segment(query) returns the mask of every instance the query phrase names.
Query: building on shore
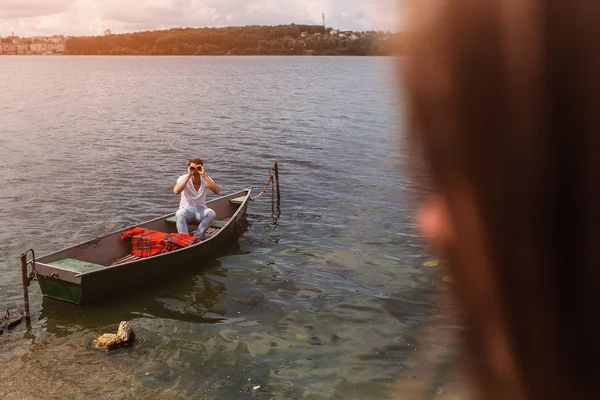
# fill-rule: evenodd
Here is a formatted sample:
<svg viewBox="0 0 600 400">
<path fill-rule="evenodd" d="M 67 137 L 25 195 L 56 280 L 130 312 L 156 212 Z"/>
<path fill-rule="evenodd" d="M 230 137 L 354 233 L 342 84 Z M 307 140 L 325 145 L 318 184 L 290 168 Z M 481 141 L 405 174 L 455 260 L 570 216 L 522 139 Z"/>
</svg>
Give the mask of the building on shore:
<svg viewBox="0 0 600 400">
<path fill-rule="evenodd" d="M 29 38 L 23 38 L 12 35 L 12 36 L 5 38 L 0 38 L 0 55 L 18 55 L 41 54 L 64 54 L 66 50 L 66 36 L 58 35 L 47 37 L 40 36 Z"/>
<path fill-rule="evenodd" d="M 46 40 L 38 39 L 40 38 L 34 38 L 30 46 L 30 49 L 33 54 L 45 54 L 49 52 L 48 48 L 48 44 Z"/>
<path fill-rule="evenodd" d="M 2 53 L 6 55 L 16 55 L 17 53 L 17 49 L 16 45 L 11 42 L 12 43 L 1 43 L 2 49 Z"/>
</svg>

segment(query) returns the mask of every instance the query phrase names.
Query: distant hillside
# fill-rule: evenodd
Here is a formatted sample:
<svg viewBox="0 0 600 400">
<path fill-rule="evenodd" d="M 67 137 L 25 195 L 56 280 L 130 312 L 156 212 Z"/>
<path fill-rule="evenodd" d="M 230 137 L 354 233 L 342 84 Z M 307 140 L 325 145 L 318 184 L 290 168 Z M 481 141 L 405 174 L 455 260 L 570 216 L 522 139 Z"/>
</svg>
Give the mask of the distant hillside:
<svg viewBox="0 0 600 400">
<path fill-rule="evenodd" d="M 181 28 L 159 31 L 152 31 L 89 37 L 69 37 L 66 44 L 66 54 L 79 55 L 259 55 L 394 55 L 399 53 L 401 48 L 401 35 L 378 32 L 343 32 L 315 25 L 298 25 L 293 24 L 276 26 L 255 26 L 216 28 Z"/>
</svg>

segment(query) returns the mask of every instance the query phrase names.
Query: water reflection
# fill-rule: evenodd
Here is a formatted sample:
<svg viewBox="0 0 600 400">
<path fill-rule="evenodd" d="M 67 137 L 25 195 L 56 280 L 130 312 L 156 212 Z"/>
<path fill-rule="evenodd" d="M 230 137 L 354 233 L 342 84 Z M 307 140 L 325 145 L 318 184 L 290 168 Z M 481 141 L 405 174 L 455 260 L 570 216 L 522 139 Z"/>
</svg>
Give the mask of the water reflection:
<svg viewBox="0 0 600 400">
<path fill-rule="evenodd" d="M 275 201 L 272 201 L 272 206 L 271 217 L 273 221 L 273 224 L 277 224 L 277 221 L 281 215 L 281 207 L 280 202 L 278 199 L 275 203 Z"/>
<path fill-rule="evenodd" d="M 79 330 L 94 330 L 100 327 L 109 326 L 124 320 L 131 321 L 150 318 L 163 319 L 206 324 L 217 323 L 223 320 L 222 315 L 227 313 L 216 307 L 222 294 L 226 292 L 225 283 L 214 280 L 209 276 L 227 278 L 227 270 L 220 267 L 220 262 L 216 261 L 210 265 L 210 275 L 197 275 L 179 276 L 175 282 L 167 286 L 163 281 L 160 285 L 146 286 L 144 290 L 125 294 L 116 298 L 103 300 L 87 305 L 76 306 L 44 296 L 40 316 L 45 322 L 44 326 L 47 331 L 58 336 L 63 336 Z"/>
</svg>

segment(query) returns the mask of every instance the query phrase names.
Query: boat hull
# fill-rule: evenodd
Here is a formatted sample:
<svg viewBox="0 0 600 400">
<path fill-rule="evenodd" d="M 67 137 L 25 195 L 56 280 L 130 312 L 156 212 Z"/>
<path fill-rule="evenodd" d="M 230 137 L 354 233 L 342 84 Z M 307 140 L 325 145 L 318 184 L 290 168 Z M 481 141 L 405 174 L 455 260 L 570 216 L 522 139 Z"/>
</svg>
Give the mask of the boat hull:
<svg viewBox="0 0 600 400">
<path fill-rule="evenodd" d="M 188 247 L 166 253 L 84 273 L 60 270 L 45 260 L 56 260 L 57 256 L 50 255 L 42 257 L 36 263 L 36 272 L 42 295 L 75 304 L 85 304 L 116 293 L 122 293 L 161 279 L 179 274 L 191 266 L 197 266 L 210 260 L 212 256 L 231 246 L 247 228 L 247 219 L 246 214 L 250 191 L 248 189 L 245 195 L 246 199 L 234 214 L 229 222 L 214 235 L 207 240 Z M 115 241 L 110 236 L 118 237 L 129 228 L 122 230 L 97 239 L 96 247 L 105 237 L 107 242 Z M 90 248 L 94 252 L 94 240 L 77 246 Z M 212 201 L 222 200 L 226 201 L 241 192 Z M 69 255 L 69 248 L 60 252 L 62 256 Z M 134 226 L 152 226 L 152 221 Z M 167 216 L 159 218 L 164 220 Z M 210 201 L 207 205 L 211 207 Z"/>
</svg>

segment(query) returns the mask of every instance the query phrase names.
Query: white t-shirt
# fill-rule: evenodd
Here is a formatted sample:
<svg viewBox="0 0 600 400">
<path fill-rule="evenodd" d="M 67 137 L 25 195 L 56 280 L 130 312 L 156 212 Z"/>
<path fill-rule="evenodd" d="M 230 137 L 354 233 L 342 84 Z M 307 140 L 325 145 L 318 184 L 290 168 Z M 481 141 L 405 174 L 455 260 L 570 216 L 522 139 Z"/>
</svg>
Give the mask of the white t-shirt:
<svg viewBox="0 0 600 400">
<path fill-rule="evenodd" d="M 206 206 L 207 185 L 203 177 L 200 177 L 201 183 L 200 188 L 197 192 L 192 181 L 192 178 L 189 179 L 184 189 L 181 193 L 180 208 L 205 208 Z M 187 176 L 187 174 L 181 176 L 177 179 L 177 183 L 183 182 Z"/>
</svg>

